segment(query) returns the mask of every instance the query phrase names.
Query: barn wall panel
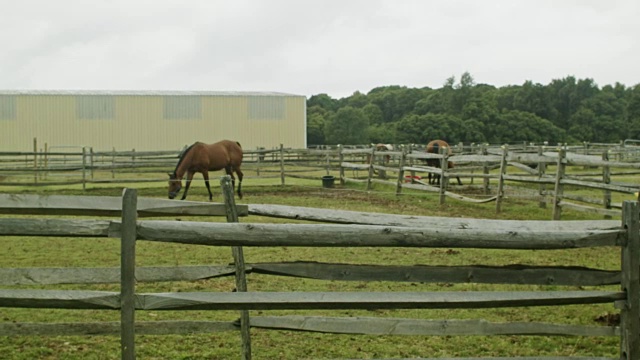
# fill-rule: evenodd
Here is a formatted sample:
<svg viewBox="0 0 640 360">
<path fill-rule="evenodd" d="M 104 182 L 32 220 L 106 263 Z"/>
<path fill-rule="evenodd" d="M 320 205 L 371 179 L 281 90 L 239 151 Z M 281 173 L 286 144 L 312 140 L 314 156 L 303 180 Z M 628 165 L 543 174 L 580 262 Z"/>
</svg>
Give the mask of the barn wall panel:
<svg viewBox="0 0 640 360">
<path fill-rule="evenodd" d="M 179 149 L 196 141 L 213 142 L 224 139 L 238 140 L 246 149 L 265 148 L 277 148 L 281 143 L 288 147 L 301 148 L 306 147 L 306 98 L 302 96 L 276 93 L 241 93 L 175 92 L 154 93 L 138 92 L 33 92 L 0 93 L 6 99 L 7 109 L 3 114 L 15 114 L 0 119 L 0 151 L 29 151 L 33 149 L 33 139 L 36 138 L 41 148 L 46 144 L 52 149 L 78 149 L 83 146 L 93 147 L 94 151 L 121 150 L 131 150 L 146 151 Z"/>
</svg>

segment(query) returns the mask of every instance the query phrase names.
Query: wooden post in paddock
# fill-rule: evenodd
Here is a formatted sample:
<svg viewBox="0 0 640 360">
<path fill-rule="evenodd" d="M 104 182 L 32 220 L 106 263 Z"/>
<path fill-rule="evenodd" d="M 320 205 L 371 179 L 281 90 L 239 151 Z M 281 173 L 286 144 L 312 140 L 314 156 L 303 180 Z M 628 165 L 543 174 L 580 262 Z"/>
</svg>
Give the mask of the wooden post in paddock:
<svg viewBox="0 0 640 360">
<path fill-rule="evenodd" d="M 397 196 L 401 194 L 403 182 L 404 182 L 404 172 L 403 168 L 404 168 L 406 162 L 406 158 L 407 150 L 405 146 L 401 146 L 402 153 L 401 156 L 399 163 L 398 175 L 397 179 L 396 194 Z M 413 182 L 413 174 L 411 177 L 411 182 Z"/>
<path fill-rule="evenodd" d="M 37 138 L 33 138 L 33 157 L 34 179 L 34 183 L 37 184 L 38 182 L 38 159 L 37 142 Z"/>
<path fill-rule="evenodd" d="M 283 144 L 280 144 L 279 154 L 280 158 L 280 167 L 281 185 L 284 186 L 285 184 L 285 174 L 284 155 L 284 149 Z"/>
<path fill-rule="evenodd" d="M 603 203 L 605 209 L 611 209 L 611 190 L 604 189 L 603 192 Z M 610 184 L 611 180 L 610 173 L 610 167 L 607 165 L 603 167 L 603 184 Z M 602 156 L 602 161 L 609 161 L 608 150 L 604 150 Z M 611 215 L 604 215 L 604 219 L 612 219 Z"/>
<path fill-rule="evenodd" d="M 225 203 L 227 222 L 238 223 L 238 215 L 233 192 L 234 190 L 231 184 L 231 177 L 227 175 L 222 177 L 220 182 Z M 244 258 L 243 253 L 243 248 L 239 246 L 231 247 L 234 260 L 236 274 L 235 278 L 236 282 L 236 290 L 239 292 L 247 292 L 247 287 Z M 242 360 L 251 360 L 250 318 L 248 310 L 241 310 L 241 329 L 240 329 L 242 340 Z"/>
<path fill-rule="evenodd" d="M 483 183 L 484 195 L 488 195 L 489 194 L 489 190 L 490 180 L 488 176 L 483 177 Z M 490 171 L 488 162 L 484 162 L 483 165 L 483 175 L 488 175 Z M 487 144 L 483 144 L 481 147 L 481 153 L 483 156 L 487 156 L 488 154 Z"/>
<path fill-rule="evenodd" d="M 539 186 L 539 194 L 540 198 L 539 205 L 540 208 L 546 208 L 546 184 L 542 183 Z M 539 162 L 537 168 L 538 166 L 538 179 L 540 179 L 545 175 L 546 169 L 546 163 L 542 162 Z M 537 152 L 539 156 L 543 156 L 543 146 L 538 146 Z"/>
<path fill-rule="evenodd" d="M 372 147 L 370 151 L 369 157 L 369 161 L 368 174 L 366 190 L 368 191 L 371 190 L 372 184 L 372 180 L 374 173 L 374 165 L 375 161 L 374 157 L 375 155 L 375 147 Z"/>
<path fill-rule="evenodd" d="M 94 178 L 94 152 L 93 147 L 90 147 L 89 149 L 90 159 L 90 163 L 89 161 L 90 167 L 90 177 L 92 181 Z"/>
<path fill-rule="evenodd" d="M 121 318 L 121 358 L 124 360 L 131 360 L 135 359 L 135 252 L 137 233 L 137 191 L 134 189 L 124 189 L 122 198 L 121 253 L 121 292 L 120 296 Z"/>
<path fill-rule="evenodd" d="M 496 213 L 501 213 L 501 205 L 504 195 L 504 176 L 502 176 L 506 174 L 507 165 L 508 145 L 504 145 L 502 148 L 503 151 L 501 160 L 499 177 L 498 186 L 496 197 Z"/>
<path fill-rule="evenodd" d="M 82 150 L 82 187 L 83 191 L 86 190 L 86 177 L 87 157 L 87 152 L 86 147 L 83 147 Z"/>
<path fill-rule="evenodd" d="M 44 144 L 44 151 L 43 153 L 44 157 L 44 161 L 43 166 L 44 164 L 44 170 L 45 170 L 43 175 L 45 180 L 48 176 L 48 170 L 49 166 L 48 159 L 48 152 L 49 154 L 48 144 L 46 141 Z"/>
<path fill-rule="evenodd" d="M 566 150 L 562 147 L 559 149 L 558 156 L 555 187 L 554 186 L 553 213 L 553 220 L 560 220 L 562 210 L 560 202 L 561 202 L 563 193 L 563 185 L 561 181 L 565 177 L 566 163 Z"/>
<path fill-rule="evenodd" d="M 116 150 L 114 146 L 112 149 L 112 156 L 111 169 L 112 179 L 115 179 L 115 173 L 116 155 Z"/>
<path fill-rule="evenodd" d="M 342 164 L 344 160 L 343 148 L 342 145 L 338 144 L 337 147 L 338 147 L 339 167 L 339 175 L 340 185 L 344 185 L 345 183 L 345 179 L 344 168 Z"/>
<path fill-rule="evenodd" d="M 440 171 L 441 169 L 440 181 L 439 200 L 439 204 L 441 205 L 445 204 L 446 197 L 445 193 L 448 186 L 449 177 L 445 175 L 448 169 L 448 160 L 450 148 L 446 147 L 440 147 L 440 154 L 442 155 L 441 162 Z"/>
<path fill-rule="evenodd" d="M 622 250 L 622 261 L 621 282 L 622 290 L 626 292 L 627 296 L 626 300 L 621 304 L 620 319 L 621 344 L 620 355 L 620 359 L 640 359 L 640 242 L 640 208 L 637 201 L 623 201 L 622 223 L 623 227 L 626 231 L 626 241 L 623 245 Z"/>
<path fill-rule="evenodd" d="M 330 154 L 328 151 L 325 156 L 326 160 L 326 174 L 327 176 L 330 175 L 331 165 L 330 158 Z"/>
<path fill-rule="evenodd" d="M 256 161 L 256 174 L 259 178 L 260 174 L 260 171 L 261 161 L 264 155 L 261 152 L 260 154 L 261 147 L 257 147 L 257 152 L 258 150 Z"/>
</svg>

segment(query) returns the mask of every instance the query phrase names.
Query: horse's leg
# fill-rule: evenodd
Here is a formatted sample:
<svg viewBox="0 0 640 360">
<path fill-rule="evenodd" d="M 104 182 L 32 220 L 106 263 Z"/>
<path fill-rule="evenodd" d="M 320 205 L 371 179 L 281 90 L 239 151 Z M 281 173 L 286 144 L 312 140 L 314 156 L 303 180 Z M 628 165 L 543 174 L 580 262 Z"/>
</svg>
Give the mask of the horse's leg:
<svg viewBox="0 0 640 360">
<path fill-rule="evenodd" d="M 231 165 L 229 165 L 225 167 L 225 173 L 231 177 L 232 189 L 232 195 L 235 190 L 235 178 L 233 173 L 233 169 Z"/>
<path fill-rule="evenodd" d="M 185 200 L 187 196 L 188 191 L 191 184 L 191 182 L 194 176 L 194 172 L 190 171 L 188 171 L 187 174 L 186 182 L 184 192 L 182 197 L 181 200 Z"/>
<path fill-rule="evenodd" d="M 236 169 L 235 167 L 235 171 L 238 177 L 239 182 L 238 187 L 237 193 L 239 198 L 242 199 L 243 195 L 242 196 L 241 186 L 243 178 L 243 173 L 238 166 Z"/>
<path fill-rule="evenodd" d="M 462 183 L 459 177 L 460 176 L 456 176 L 456 178 L 458 182 L 459 185 L 462 185 Z"/>
<path fill-rule="evenodd" d="M 209 200 L 212 201 L 213 196 L 212 192 L 210 188 L 210 184 L 208 172 L 209 171 L 205 170 L 202 173 L 204 178 L 205 184 L 209 194 Z"/>
</svg>

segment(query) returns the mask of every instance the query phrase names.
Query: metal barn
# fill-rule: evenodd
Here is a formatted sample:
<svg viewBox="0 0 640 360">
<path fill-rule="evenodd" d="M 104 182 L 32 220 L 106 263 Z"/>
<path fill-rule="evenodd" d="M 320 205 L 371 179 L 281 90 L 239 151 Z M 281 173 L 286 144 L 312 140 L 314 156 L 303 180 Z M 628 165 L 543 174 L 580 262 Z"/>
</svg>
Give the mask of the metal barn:
<svg viewBox="0 0 640 360">
<path fill-rule="evenodd" d="M 69 147 L 93 147 L 95 151 L 123 150 L 149 151 L 179 149 L 196 141 L 211 143 L 223 139 L 239 141 L 245 149 L 285 147 L 306 148 L 306 100 L 305 96 L 271 92 L 142 91 L 0 91 L 0 151 L 33 151 L 34 138 L 39 146 L 46 144 L 51 149 Z"/>
</svg>

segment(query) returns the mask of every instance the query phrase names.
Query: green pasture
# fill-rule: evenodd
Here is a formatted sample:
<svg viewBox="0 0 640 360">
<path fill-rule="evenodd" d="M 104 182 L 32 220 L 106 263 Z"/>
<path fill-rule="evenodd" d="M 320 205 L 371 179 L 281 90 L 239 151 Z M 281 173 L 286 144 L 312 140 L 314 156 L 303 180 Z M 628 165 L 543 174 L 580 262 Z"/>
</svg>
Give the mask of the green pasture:
<svg viewBox="0 0 640 360">
<path fill-rule="evenodd" d="M 620 339 L 611 337 L 480 336 L 384 336 L 344 335 L 251 329 L 253 359 L 296 359 L 531 356 L 589 356 L 618 357 Z M 445 205 L 439 205 L 437 193 L 403 189 L 402 195 L 395 196 L 395 187 L 375 183 L 371 191 L 365 191 L 365 184 L 340 185 L 336 178 L 336 188 L 323 188 L 320 178 L 326 171 L 313 172 L 316 179 L 286 178 L 284 187 L 279 177 L 258 179 L 250 169 L 243 183 L 244 198 L 235 202 L 242 204 L 275 204 L 398 214 L 524 220 L 551 220 L 551 205 L 541 209 L 536 201 L 515 196 L 505 198 L 500 214 L 495 213 L 495 203 L 473 204 L 447 198 Z M 473 249 L 333 248 L 281 247 L 277 248 L 244 248 L 245 262 L 307 261 L 407 265 L 411 264 L 442 265 L 490 264 L 495 265 L 520 264 L 582 266 L 612 270 L 620 267 L 619 248 L 534 251 L 479 250 Z M 295 314 L 350 317 L 396 317 L 426 319 L 483 319 L 494 322 L 521 321 L 557 322 L 565 324 L 600 325 L 603 317 L 618 313 L 612 304 L 592 306 L 539 307 L 466 310 L 383 310 L 373 311 L 347 310 L 325 311 L 250 311 L 251 316 Z M 0 267 L 114 267 L 120 264 L 119 239 L 112 239 L 3 237 Z M 485 290 L 552 290 L 567 287 L 469 284 L 324 281 L 248 274 L 249 291 L 462 291 Z M 0 337 L 0 354 L 9 359 L 118 359 L 120 355 L 119 336 L 11 337 Z M 236 359 L 240 357 L 241 343 L 239 331 L 183 336 L 136 336 L 136 352 L 139 359 Z M 232 263 L 231 249 L 140 241 L 137 248 L 137 266 L 205 265 Z M 33 187 L 0 187 L 0 192 L 79 195 L 121 195 L 123 187 L 138 188 L 138 196 L 167 198 L 166 183 L 160 181 L 140 184 L 88 184 L 84 192 L 81 185 Z M 117 311 L 53 310 L 0 308 L 2 322 L 63 322 L 118 321 L 120 316 Z M 141 283 L 137 285 L 137 292 L 233 291 L 236 285 L 232 277 L 193 282 Z M 137 311 L 135 320 L 236 320 L 240 313 L 227 311 Z M 196 175 L 187 199 L 195 201 L 209 201 L 201 175 Z M 119 291 L 119 284 L 107 285 L 65 285 L 46 288 Z M 561 221 L 599 219 L 603 216 L 566 210 Z M 252 216 L 241 218 L 240 222 L 288 222 L 288 220 Z M 211 175 L 215 201 L 222 201 L 218 172 Z M 175 220 L 224 221 L 223 218 L 177 218 Z M 601 190 L 579 190 L 597 198 L 602 196 Z M 614 202 L 633 197 L 614 193 Z M 466 189 L 468 197 L 480 195 L 477 189 Z M 517 185 L 537 189 L 538 185 Z M 636 176 L 630 176 L 624 181 L 633 181 Z M 483 179 L 475 179 L 474 184 L 481 184 Z"/>
</svg>

